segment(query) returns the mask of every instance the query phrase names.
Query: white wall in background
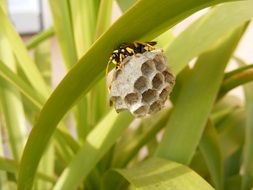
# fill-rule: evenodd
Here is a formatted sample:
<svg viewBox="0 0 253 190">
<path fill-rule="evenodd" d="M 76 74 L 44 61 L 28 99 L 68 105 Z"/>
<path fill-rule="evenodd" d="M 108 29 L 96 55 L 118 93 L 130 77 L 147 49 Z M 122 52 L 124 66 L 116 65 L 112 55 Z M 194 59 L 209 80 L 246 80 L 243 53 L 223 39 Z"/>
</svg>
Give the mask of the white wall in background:
<svg viewBox="0 0 253 190">
<path fill-rule="evenodd" d="M 48 0 L 42 0 L 42 19 L 44 28 L 47 28 L 53 25 L 52 24 L 51 12 L 50 8 L 48 4 Z M 113 1 L 113 7 L 112 20 L 113 22 L 117 20 L 121 15 L 121 11 L 120 8 L 116 2 L 117 1 Z"/>
<path fill-rule="evenodd" d="M 45 28 L 47 28 L 53 25 L 52 24 L 51 12 L 50 8 L 48 4 L 48 0 L 41 0 L 42 8 L 42 17 L 43 27 Z"/>
<path fill-rule="evenodd" d="M 52 21 L 50 9 L 48 5 L 48 0 L 8 0 L 10 15 L 17 29 L 21 33 L 34 33 L 38 32 L 41 28 L 39 27 L 47 28 L 52 25 Z M 244 60 L 248 63 L 253 63 L 253 24 L 251 24 L 248 29 L 240 43 L 237 49 L 235 54 Z M 182 31 L 194 21 L 205 13 L 206 13 L 208 9 L 203 10 L 198 12 L 193 15 L 177 25 L 173 27 L 172 31 L 175 35 L 175 36 L 179 35 Z M 121 12 L 119 7 L 114 0 L 113 7 L 112 21 L 116 20 L 121 16 Z M 63 60 L 59 60 L 60 55 L 60 51 L 54 51 L 52 56 L 57 58 L 52 62 L 60 62 Z M 232 66 L 228 68 L 230 70 L 235 68 L 236 64 L 231 64 Z M 55 82 L 58 83 L 62 76 Z M 42 15 L 40 19 L 40 11 L 42 11 Z M 56 47 L 52 48 L 55 49 Z M 40 21 L 41 18 L 41 23 Z"/>
<path fill-rule="evenodd" d="M 235 54 L 244 60 L 249 64 L 253 64 L 253 23 L 251 23 L 248 28 L 240 42 L 240 43 Z"/>
<path fill-rule="evenodd" d="M 41 27 L 40 10 L 40 0 L 7 0 L 8 4 L 9 14 L 13 23 L 17 29 L 19 33 L 23 34 L 30 33 L 35 33 L 41 30 L 42 25 Z"/>
<path fill-rule="evenodd" d="M 253 64 L 253 24 L 250 24 L 247 30 L 243 36 L 235 52 L 235 55 L 239 57 L 249 64 Z M 173 34 L 176 36 L 178 35 L 192 23 L 197 19 L 203 15 L 208 11 L 208 9 L 204 9 L 194 14 L 175 26 L 172 30 Z M 238 87 L 229 92 L 230 95 L 233 95 L 239 97 L 243 102 L 244 98 L 243 89 L 240 87 Z M 237 65 L 235 61 L 231 60 L 226 70 L 229 71 L 237 68 Z M 195 59 L 190 63 L 193 63 L 197 60 Z"/>
</svg>

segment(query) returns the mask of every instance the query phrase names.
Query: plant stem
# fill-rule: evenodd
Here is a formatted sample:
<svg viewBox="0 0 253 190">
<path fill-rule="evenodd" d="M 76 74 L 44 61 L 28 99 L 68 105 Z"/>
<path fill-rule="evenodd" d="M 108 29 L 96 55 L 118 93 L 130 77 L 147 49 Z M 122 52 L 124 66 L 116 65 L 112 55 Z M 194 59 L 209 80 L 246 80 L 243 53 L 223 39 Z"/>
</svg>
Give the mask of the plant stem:
<svg viewBox="0 0 253 190">
<path fill-rule="evenodd" d="M 42 42 L 48 39 L 54 35 L 54 31 L 53 27 L 51 27 L 47 29 L 34 36 L 30 39 L 26 45 L 27 49 L 29 50 L 35 47 Z"/>
<path fill-rule="evenodd" d="M 113 167 L 122 167 L 126 166 L 131 159 L 137 154 L 141 147 L 142 147 L 148 142 L 155 137 L 155 136 L 161 129 L 165 127 L 166 123 L 167 122 L 171 112 L 171 109 L 170 109 L 166 111 L 165 111 L 159 119 L 151 126 L 149 130 L 145 131 L 144 134 L 143 134 L 139 136 L 128 144 L 115 158 L 114 156 L 113 163 Z"/>
<path fill-rule="evenodd" d="M 217 99 L 221 99 L 225 94 L 236 87 L 240 86 L 240 85 L 244 84 L 253 80 L 253 65 L 250 65 L 243 68 L 240 68 L 236 70 L 226 74 L 225 80 L 223 82 L 219 92 L 218 97 Z"/>
</svg>

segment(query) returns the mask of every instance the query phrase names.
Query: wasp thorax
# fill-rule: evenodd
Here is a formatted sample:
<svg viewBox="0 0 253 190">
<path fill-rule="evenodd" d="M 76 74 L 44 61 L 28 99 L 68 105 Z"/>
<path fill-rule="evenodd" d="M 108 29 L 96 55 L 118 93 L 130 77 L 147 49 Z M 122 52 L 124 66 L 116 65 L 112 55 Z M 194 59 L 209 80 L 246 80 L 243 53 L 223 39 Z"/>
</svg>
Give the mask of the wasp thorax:
<svg viewBox="0 0 253 190">
<path fill-rule="evenodd" d="M 121 66 L 113 71 L 113 79 L 111 83 L 110 92 L 110 102 L 113 103 L 115 108 L 117 112 L 128 110 L 136 117 L 140 117 L 155 113 L 163 108 L 166 101 L 175 83 L 175 78 L 168 67 L 165 56 L 161 50 L 156 50 L 152 51 L 148 51 L 144 53 L 131 56 L 129 56 L 123 60 Z"/>
</svg>

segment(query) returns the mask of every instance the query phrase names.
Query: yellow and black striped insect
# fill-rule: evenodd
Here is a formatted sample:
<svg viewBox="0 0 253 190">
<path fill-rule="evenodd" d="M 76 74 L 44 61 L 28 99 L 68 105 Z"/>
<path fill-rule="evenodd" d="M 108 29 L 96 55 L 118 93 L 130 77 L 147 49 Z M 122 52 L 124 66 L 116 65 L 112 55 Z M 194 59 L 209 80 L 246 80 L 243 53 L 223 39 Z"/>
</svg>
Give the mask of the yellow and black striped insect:
<svg viewBox="0 0 253 190">
<path fill-rule="evenodd" d="M 152 42 L 139 42 L 127 43 L 123 43 L 119 48 L 114 50 L 109 59 L 108 66 L 107 64 L 106 75 L 108 72 L 109 66 L 111 63 L 115 65 L 117 69 L 121 67 L 123 61 L 126 57 L 134 55 L 138 53 L 143 53 L 147 51 L 151 51 L 155 49 L 154 46 L 158 43 L 154 41 L 150 41 Z"/>
</svg>

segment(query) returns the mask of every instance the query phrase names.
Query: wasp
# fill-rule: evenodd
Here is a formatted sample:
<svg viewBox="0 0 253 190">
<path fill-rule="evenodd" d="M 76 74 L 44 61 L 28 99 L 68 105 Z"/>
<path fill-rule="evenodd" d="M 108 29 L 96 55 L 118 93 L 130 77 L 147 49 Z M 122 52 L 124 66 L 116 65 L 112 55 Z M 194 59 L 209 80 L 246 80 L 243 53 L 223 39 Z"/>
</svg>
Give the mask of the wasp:
<svg viewBox="0 0 253 190">
<path fill-rule="evenodd" d="M 141 54 L 147 51 L 151 51 L 155 49 L 155 47 L 154 46 L 158 43 L 154 41 L 150 41 L 152 42 L 138 42 L 128 43 L 124 43 L 114 50 L 110 57 L 107 65 L 106 74 L 108 73 L 109 66 L 111 63 L 115 65 L 117 69 L 122 67 L 122 63 L 125 58 L 139 53 Z"/>
</svg>

